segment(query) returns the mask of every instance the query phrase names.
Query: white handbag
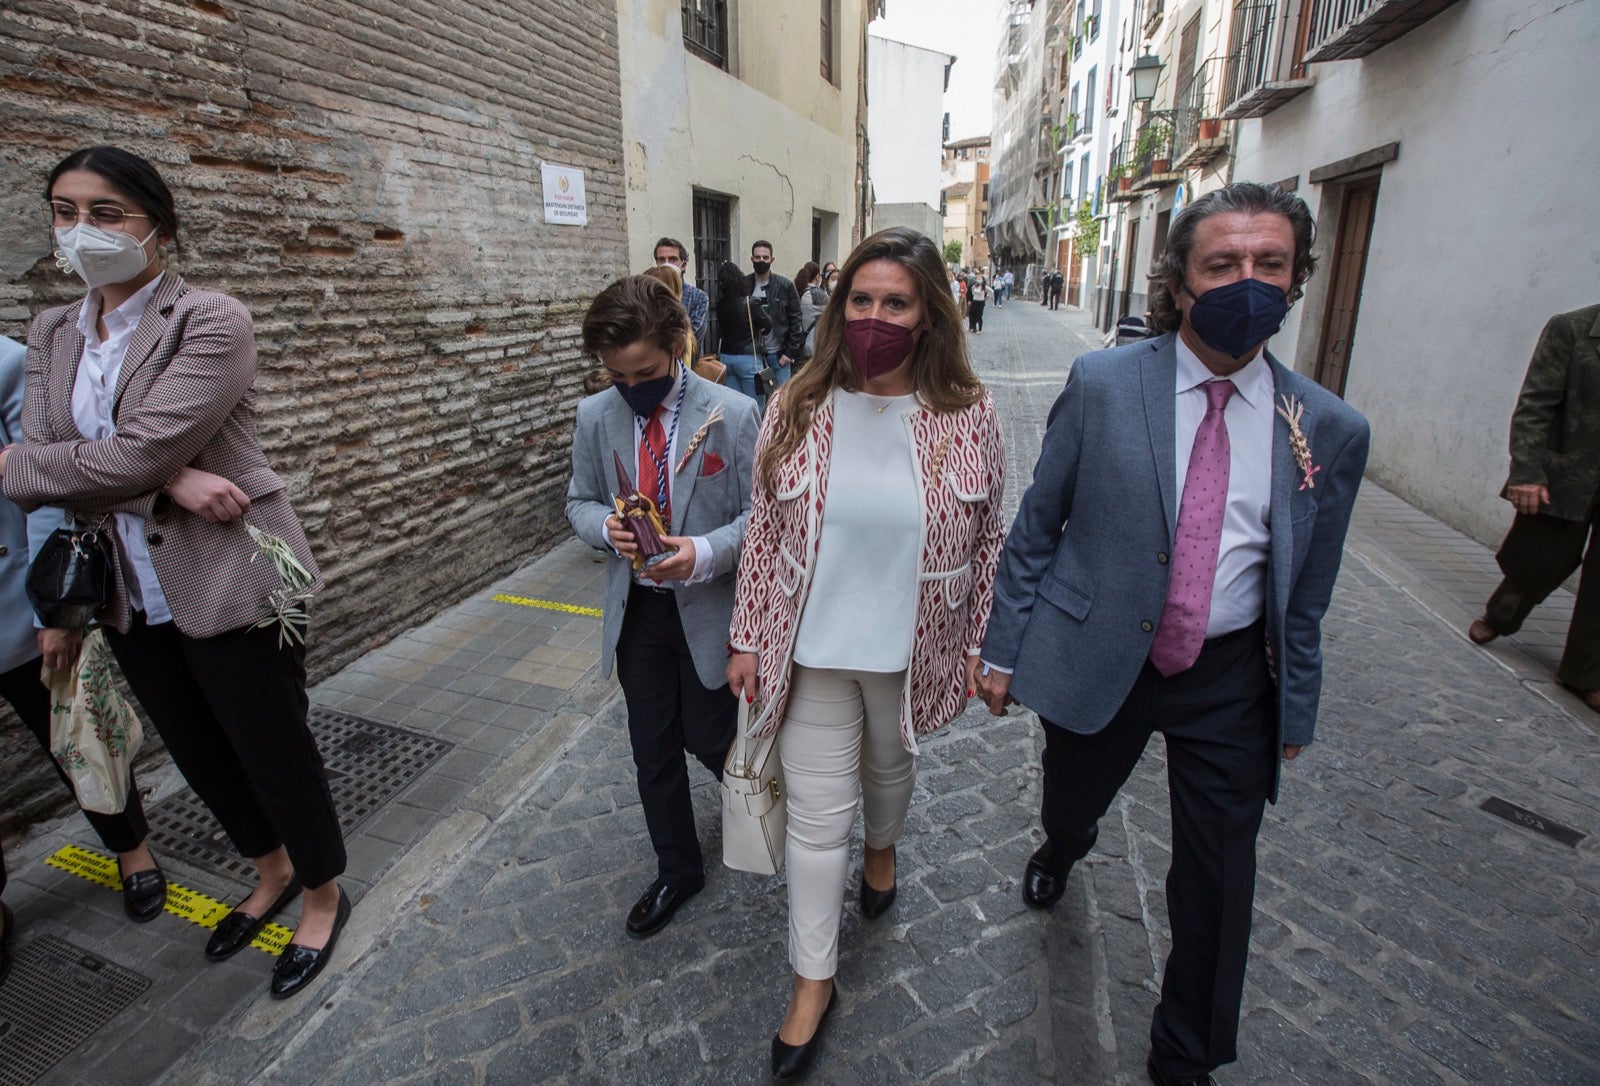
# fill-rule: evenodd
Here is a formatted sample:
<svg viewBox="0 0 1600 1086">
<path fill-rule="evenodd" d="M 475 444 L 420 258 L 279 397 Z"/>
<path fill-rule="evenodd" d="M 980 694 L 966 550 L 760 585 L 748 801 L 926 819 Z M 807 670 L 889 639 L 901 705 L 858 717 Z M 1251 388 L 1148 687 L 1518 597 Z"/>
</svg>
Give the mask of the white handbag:
<svg viewBox="0 0 1600 1086">
<path fill-rule="evenodd" d="M 747 736 L 752 705 L 740 697 L 736 733 L 725 762 L 722 781 L 723 861 L 728 868 L 764 875 L 775 875 L 782 867 L 786 840 L 787 817 L 776 734 L 754 741 Z"/>
</svg>

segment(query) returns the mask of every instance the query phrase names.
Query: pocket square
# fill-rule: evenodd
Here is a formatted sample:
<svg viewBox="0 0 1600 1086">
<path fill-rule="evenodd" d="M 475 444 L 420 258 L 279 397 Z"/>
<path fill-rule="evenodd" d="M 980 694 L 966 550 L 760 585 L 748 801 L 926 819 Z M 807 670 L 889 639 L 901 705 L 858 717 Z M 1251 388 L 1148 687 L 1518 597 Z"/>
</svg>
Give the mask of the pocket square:
<svg viewBox="0 0 1600 1086">
<path fill-rule="evenodd" d="M 707 476 L 716 474 L 722 471 L 726 465 L 722 458 L 714 452 L 707 450 L 702 459 L 700 471 L 700 476 Z"/>
</svg>

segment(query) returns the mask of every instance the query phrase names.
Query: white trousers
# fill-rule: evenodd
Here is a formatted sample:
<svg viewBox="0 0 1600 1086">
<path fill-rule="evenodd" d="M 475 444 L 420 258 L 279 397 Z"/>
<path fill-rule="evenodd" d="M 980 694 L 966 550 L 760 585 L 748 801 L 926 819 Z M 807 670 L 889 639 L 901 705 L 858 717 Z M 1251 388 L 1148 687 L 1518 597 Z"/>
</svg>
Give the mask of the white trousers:
<svg viewBox="0 0 1600 1086">
<path fill-rule="evenodd" d="M 903 827 L 915 781 L 914 756 L 906 750 L 900 735 L 900 709 L 906 674 L 808 668 L 795 664 L 786 715 L 777 739 L 789 809 L 786 854 L 790 908 L 790 961 L 797 975 L 816 980 L 831 978 L 836 970 L 851 830 L 859 794 L 863 801 L 866 845 L 877 850 L 895 843 Z"/>
</svg>

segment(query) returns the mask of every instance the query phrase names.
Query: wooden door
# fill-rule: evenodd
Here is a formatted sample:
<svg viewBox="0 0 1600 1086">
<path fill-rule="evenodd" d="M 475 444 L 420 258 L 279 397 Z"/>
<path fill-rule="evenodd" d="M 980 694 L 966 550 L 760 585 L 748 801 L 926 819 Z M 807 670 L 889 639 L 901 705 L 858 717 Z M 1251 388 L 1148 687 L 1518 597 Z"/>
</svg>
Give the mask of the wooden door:
<svg viewBox="0 0 1600 1086">
<path fill-rule="evenodd" d="M 1346 384 L 1366 263 L 1375 214 L 1380 178 L 1374 177 L 1348 183 L 1343 196 L 1328 300 L 1314 378 L 1326 388 L 1343 397 Z"/>
<path fill-rule="evenodd" d="M 1118 319 L 1129 315 L 1131 306 L 1131 297 L 1135 280 L 1134 275 L 1137 259 L 1140 220 L 1131 218 L 1128 222 L 1128 240 L 1124 273 L 1124 280 L 1118 310 Z"/>
<path fill-rule="evenodd" d="M 1082 305 L 1081 290 L 1081 285 L 1083 258 L 1092 254 L 1085 254 L 1074 252 L 1067 268 L 1066 301 L 1068 305 L 1078 307 Z"/>
</svg>

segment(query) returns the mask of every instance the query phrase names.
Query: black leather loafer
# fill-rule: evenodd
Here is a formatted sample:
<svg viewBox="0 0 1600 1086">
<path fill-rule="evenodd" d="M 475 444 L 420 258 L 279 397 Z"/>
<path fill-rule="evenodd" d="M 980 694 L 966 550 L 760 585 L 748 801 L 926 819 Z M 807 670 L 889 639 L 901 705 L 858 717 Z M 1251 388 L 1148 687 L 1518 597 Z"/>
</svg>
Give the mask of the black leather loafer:
<svg viewBox="0 0 1600 1086">
<path fill-rule="evenodd" d="M 831 991 L 829 1001 L 811 1038 L 801 1045 L 790 1045 L 782 1041 L 779 1034 L 774 1035 L 771 1048 L 771 1072 L 774 1079 L 785 1080 L 803 1076 L 811 1065 L 820 1049 L 820 1044 L 826 1022 L 836 1006 L 838 987 L 836 981 Z"/>
<path fill-rule="evenodd" d="M 703 889 L 705 880 L 685 886 L 668 885 L 657 877 L 630 911 L 626 923 L 626 929 L 629 935 L 635 938 L 647 938 L 664 928 L 681 905 Z"/>
<path fill-rule="evenodd" d="M 1048 839 L 1031 856 L 1025 868 L 1023 884 L 1023 894 L 1026 904 L 1035 909 L 1046 909 L 1055 904 L 1063 894 L 1067 877 L 1071 864 L 1063 858 L 1053 844 Z"/>
<path fill-rule="evenodd" d="M 125 912 L 129 919 L 138 923 L 148 922 L 160 914 L 164 909 L 167 893 L 167 882 L 159 866 L 152 870 L 138 872 L 122 877 L 122 898 Z"/>
<path fill-rule="evenodd" d="M 1208 1074 L 1193 1078 L 1177 1079 L 1168 1076 L 1163 1073 L 1156 1061 L 1153 1051 L 1147 1058 L 1147 1072 L 1154 1086 L 1214 1086 L 1213 1080 Z"/>
<path fill-rule="evenodd" d="M 284 949 L 273 969 L 270 985 L 270 996 L 275 999 L 287 999 L 304 988 L 320 973 L 332 956 L 339 936 L 351 913 L 351 902 L 341 886 L 336 917 L 326 944 L 318 950 L 296 945 L 292 942 Z"/>
<path fill-rule="evenodd" d="M 205 948 L 206 957 L 213 961 L 222 961 L 232 956 L 250 944 L 268 922 L 292 901 L 301 891 L 301 885 L 297 877 L 292 877 L 288 885 L 267 911 L 260 918 L 241 912 L 237 907 L 219 921 Z"/>
<path fill-rule="evenodd" d="M 3 928 L 0 928 L 0 983 L 3 983 L 12 966 L 12 957 L 10 949 L 10 944 L 14 933 L 15 919 L 8 907 L 0 902 L 0 921 L 3 921 Z"/>
</svg>

